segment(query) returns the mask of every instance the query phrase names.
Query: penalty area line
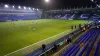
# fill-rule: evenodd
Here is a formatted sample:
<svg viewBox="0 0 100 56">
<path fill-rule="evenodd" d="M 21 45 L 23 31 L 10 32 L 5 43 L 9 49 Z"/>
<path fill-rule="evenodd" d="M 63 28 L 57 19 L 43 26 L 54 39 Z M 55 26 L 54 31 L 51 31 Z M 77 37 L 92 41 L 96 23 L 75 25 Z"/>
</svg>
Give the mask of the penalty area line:
<svg viewBox="0 0 100 56">
<path fill-rule="evenodd" d="M 14 53 L 24 49 L 34 45 L 38 43 L 40 43 L 48 39 L 53 38 L 53 37 L 61 34 L 65 32 L 69 32 L 65 34 L 71 33 L 68 31 L 70 30 L 66 30 L 66 31 L 59 33 L 50 37 L 40 41 L 30 45 L 25 47 L 12 52 L 5 55 L 3 56 L 8 56 Z M 72 32 L 72 31 L 71 30 L 71 32 Z"/>
</svg>

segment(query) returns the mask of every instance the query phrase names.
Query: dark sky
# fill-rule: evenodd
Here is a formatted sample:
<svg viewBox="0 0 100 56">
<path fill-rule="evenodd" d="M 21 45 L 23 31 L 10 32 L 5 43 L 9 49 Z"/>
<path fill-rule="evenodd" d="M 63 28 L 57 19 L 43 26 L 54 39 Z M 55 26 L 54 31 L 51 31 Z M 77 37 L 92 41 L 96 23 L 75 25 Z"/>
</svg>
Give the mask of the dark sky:
<svg viewBox="0 0 100 56">
<path fill-rule="evenodd" d="M 43 1 L 45 0 L 0 0 L 0 2 L 6 4 L 15 5 L 28 6 L 38 8 L 43 8 L 56 9 L 60 9 L 63 8 L 61 9 L 72 7 L 70 8 L 85 6 L 83 7 L 87 6 L 90 7 L 91 5 L 95 6 L 94 5 L 90 0 L 50 0 L 50 3 L 48 4 Z"/>
</svg>

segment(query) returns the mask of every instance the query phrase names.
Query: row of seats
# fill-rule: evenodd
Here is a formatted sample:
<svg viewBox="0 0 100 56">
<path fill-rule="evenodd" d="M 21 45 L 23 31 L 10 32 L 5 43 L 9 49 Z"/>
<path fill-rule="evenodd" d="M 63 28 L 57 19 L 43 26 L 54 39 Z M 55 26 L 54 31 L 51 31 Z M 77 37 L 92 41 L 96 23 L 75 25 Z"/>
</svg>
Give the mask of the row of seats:
<svg viewBox="0 0 100 56">
<path fill-rule="evenodd" d="M 93 47 L 95 42 L 96 42 L 97 39 L 100 34 L 100 29 L 94 30 L 96 29 L 92 29 L 90 30 L 78 40 L 76 44 L 71 47 L 63 54 L 61 55 L 64 56 L 71 56 L 69 55 L 74 56 L 82 56 L 84 52 L 85 54 L 85 56 L 89 56 L 90 53 Z M 99 43 L 95 52 L 97 53 L 93 54 L 96 56 L 98 52 L 99 49 L 97 48 L 100 48 L 100 43 Z"/>
<path fill-rule="evenodd" d="M 100 14 L 56 14 L 52 15 L 49 15 L 49 18 L 53 18 L 64 19 L 77 19 L 75 18 L 79 19 L 84 20 L 92 19 L 90 20 L 95 20 L 100 19 Z"/>
<path fill-rule="evenodd" d="M 41 17 L 34 15 L 27 15 L 25 16 L 0 16 L 0 20 L 1 22 L 3 21 L 12 20 L 10 21 L 22 20 L 26 20 L 35 19 L 39 19 Z"/>
<path fill-rule="evenodd" d="M 76 14 L 60 14 L 56 15 L 50 15 L 49 18 L 54 18 L 65 19 L 73 19 L 75 15 Z"/>
<path fill-rule="evenodd" d="M 86 56 L 89 56 L 89 54 L 93 47 L 95 42 L 98 37 L 98 36 L 97 34 L 95 38 L 91 38 L 94 40 L 91 41 L 93 41 L 91 45 L 90 44 L 90 49 L 89 47 L 87 53 L 86 51 Z"/>
<path fill-rule="evenodd" d="M 94 56 L 99 56 L 98 53 L 99 55 L 100 46 L 100 42 L 99 40 L 98 45 L 95 52 Z"/>
</svg>

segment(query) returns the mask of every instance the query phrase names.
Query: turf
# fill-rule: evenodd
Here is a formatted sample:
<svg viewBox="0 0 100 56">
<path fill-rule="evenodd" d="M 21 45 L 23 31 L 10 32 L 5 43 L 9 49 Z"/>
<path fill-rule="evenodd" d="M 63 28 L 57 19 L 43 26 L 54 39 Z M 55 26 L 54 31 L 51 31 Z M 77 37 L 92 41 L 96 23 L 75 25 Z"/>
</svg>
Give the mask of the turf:
<svg viewBox="0 0 100 56">
<path fill-rule="evenodd" d="M 5 55 L 14 51 L 22 48 L 35 43 L 42 40 L 57 34 L 62 32 L 66 30 L 72 31 L 71 30 L 71 26 L 73 25 L 77 25 L 87 23 L 87 21 L 81 20 L 63 20 L 49 19 L 41 19 L 39 20 L 32 20 L 20 21 L 6 22 L 0 22 L 0 56 L 1 56 Z M 36 27 L 36 30 L 34 30 L 34 27 Z"/>
</svg>

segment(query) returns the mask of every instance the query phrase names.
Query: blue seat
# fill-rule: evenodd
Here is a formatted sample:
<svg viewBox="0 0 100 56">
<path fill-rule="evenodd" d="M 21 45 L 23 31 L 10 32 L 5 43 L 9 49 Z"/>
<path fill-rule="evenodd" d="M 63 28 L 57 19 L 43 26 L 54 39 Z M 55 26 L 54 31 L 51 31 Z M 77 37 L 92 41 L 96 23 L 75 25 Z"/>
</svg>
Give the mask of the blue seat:
<svg viewBox="0 0 100 56">
<path fill-rule="evenodd" d="M 16 15 L 8 15 L 10 16 L 6 15 L 0 15 L 0 21 L 3 22 L 1 21 L 13 20 L 11 21 L 20 20 L 30 20 L 35 19 L 39 19 L 41 17 L 38 15 L 32 15 L 28 14 L 30 15 L 22 15 L 24 16 Z"/>
<path fill-rule="evenodd" d="M 91 37 L 92 39 L 92 35 L 93 36 L 95 32 L 94 31 L 92 32 L 91 33 L 83 42 L 86 43 L 86 41 L 88 41 Z"/>
<path fill-rule="evenodd" d="M 73 49 L 69 51 L 69 53 L 65 56 L 70 56 L 79 46 L 79 44 L 77 44 Z"/>
<path fill-rule="evenodd" d="M 72 56 L 76 56 L 76 55 L 80 49 L 81 48 L 77 48 L 77 50 L 75 50 L 75 51 L 72 55 Z"/>
<path fill-rule="evenodd" d="M 90 52 L 91 51 L 94 44 L 100 33 L 100 29 L 96 30 L 92 29 L 88 32 L 82 37 L 77 41 L 79 41 L 78 44 L 73 46 L 66 51 L 62 56 L 68 56 L 73 55 L 71 56 L 76 56 L 76 55 L 80 49 L 80 47 L 78 47 L 80 43 L 84 42 L 85 43 L 86 43 L 85 45 L 78 55 L 79 56 L 81 56 L 84 52 L 88 46 L 90 41 L 92 41 L 92 44 L 91 44 L 89 49 L 87 51 L 86 56 L 88 56 Z M 99 49 L 96 49 L 96 51 L 95 56 L 97 55 L 98 51 L 97 50 Z M 100 44 L 97 45 L 100 46 Z M 95 36 L 95 37 L 94 38 L 94 36 Z M 87 42 L 87 41 L 88 41 L 89 42 Z M 98 47 L 97 46 L 97 48 L 98 48 Z"/>
<path fill-rule="evenodd" d="M 92 31 L 91 31 L 88 33 L 87 34 L 79 43 L 81 43 L 87 39 L 85 38 L 88 38 L 91 34 L 90 33 L 94 32 Z"/>
<path fill-rule="evenodd" d="M 87 52 L 86 55 L 87 56 L 89 56 L 90 51 L 91 51 L 94 44 L 99 35 L 99 33 L 97 34 L 96 35 L 92 40 L 93 41 L 91 45 L 90 46 L 90 47 Z"/>
<path fill-rule="evenodd" d="M 93 42 L 88 50 L 86 54 L 86 56 L 89 56 L 90 51 L 91 51 L 94 44 L 94 42 Z"/>
<path fill-rule="evenodd" d="M 95 52 L 94 56 L 99 56 L 98 53 L 99 53 L 100 45 L 100 41 L 99 41 Z"/>
<path fill-rule="evenodd" d="M 64 56 L 70 52 L 68 51 L 71 51 L 75 46 L 76 45 L 73 46 L 67 50 L 64 54 L 61 55 Z"/>
<path fill-rule="evenodd" d="M 83 54 L 87 47 L 89 43 L 86 43 L 82 50 L 79 54 L 78 56 L 81 56 Z"/>
<path fill-rule="evenodd" d="M 84 40 L 84 39 L 91 31 L 91 30 L 82 37 L 78 40 L 78 44 L 79 43 L 83 40 Z"/>
</svg>

